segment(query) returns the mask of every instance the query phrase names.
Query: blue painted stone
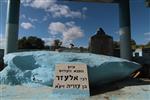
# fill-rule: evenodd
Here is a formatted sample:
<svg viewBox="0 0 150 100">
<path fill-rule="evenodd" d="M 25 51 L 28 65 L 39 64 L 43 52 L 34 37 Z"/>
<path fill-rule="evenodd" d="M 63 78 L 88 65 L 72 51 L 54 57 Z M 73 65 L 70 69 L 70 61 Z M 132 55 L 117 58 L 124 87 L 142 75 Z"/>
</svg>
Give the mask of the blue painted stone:
<svg viewBox="0 0 150 100">
<path fill-rule="evenodd" d="M 87 64 L 88 70 L 88 72 L 89 82 L 91 86 L 100 85 L 114 81 L 116 81 L 124 78 L 128 76 L 132 73 L 137 70 L 141 67 L 140 65 L 134 62 L 131 62 L 127 60 L 119 58 L 109 56 L 99 55 L 88 53 L 76 53 L 60 52 L 62 53 L 47 51 L 35 51 L 33 52 L 27 52 L 11 53 L 7 55 L 4 57 L 4 61 L 7 66 L 4 70 L 0 72 L 0 80 L 1 84 L 19 85 L 18 84 L 30 86 L 41 86 L 45 85 L 47 86 L 51 86 L 53 85 L 55 66 L 57 64 L 68 63 L 75 64 L 82 63 Z"/>
</svg>

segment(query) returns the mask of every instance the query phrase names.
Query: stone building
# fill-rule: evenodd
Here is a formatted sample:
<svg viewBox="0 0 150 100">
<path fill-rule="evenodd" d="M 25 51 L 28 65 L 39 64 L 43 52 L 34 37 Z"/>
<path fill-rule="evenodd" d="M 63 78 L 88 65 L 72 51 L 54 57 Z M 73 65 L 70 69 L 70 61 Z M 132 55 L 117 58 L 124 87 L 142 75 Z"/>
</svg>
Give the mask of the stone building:
<svg viewBox="0 0 150 100">
<path fill-rule="evenodd" d="M 96 54 L 101 54 L 108 55 L 112 56 L 113 54 L 113 38 L 105 33 L 102 28 L 99 28 L 97 32 L 96 31 L 96 35 L 92 36 L 90 39 L 89 47 L 89 51 Z"/>
</svg>

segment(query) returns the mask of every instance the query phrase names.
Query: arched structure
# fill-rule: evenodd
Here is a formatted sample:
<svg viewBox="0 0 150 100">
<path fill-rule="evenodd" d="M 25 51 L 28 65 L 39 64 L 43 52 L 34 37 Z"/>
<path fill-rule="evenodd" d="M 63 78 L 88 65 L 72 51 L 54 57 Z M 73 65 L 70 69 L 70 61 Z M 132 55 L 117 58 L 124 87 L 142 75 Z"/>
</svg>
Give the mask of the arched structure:
<svg viewBox="0 0 150 100">
<path fill-rule="evenodd" d="M 131 39 L 130 22 L 130 13 L 129 4 L 129 0 L 66 0 L 69 1 L 73 1 L 90 2 L 96 2 L 113 3 L 118 3 L 119 7 L 119 11 L 120 31 L 120 52 L 121 58 L 127 59 L 130 60 L 132 56 L 131 51 L 131 47 L 130 43 Z M 20 4 L 20 0 L 8 0 L 8 7 L 7 16 L 6 33 L 6 43 L 5 54 L 13 52 L 15 52 L 17 48 L 18 33 L 19 21 L 19 12 Z M 150 6 L 150 0 L 146 0 L 147 7 L 148 6 Z"/>
</svg>

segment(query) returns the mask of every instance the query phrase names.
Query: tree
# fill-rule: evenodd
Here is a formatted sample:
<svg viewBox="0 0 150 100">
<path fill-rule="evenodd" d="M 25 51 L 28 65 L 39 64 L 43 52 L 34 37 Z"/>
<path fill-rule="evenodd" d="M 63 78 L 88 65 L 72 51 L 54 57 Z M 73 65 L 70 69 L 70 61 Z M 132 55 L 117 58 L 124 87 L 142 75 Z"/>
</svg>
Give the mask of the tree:
<svg viewBox="0 0 150 100">
<path fill-rule="evenodd" d="M 61 47 L 62 43 L 59 39 L 55 39 L 57 40 L 54 40 L 52 46 L 51 44 L 51 49 L 54 50 L 59 49 Z"/>
<path fill-rule="evenodd" d="M 120 43 L 118 41 L 115 41 L 113 42 L 114 48 L 120 48 Z M 136 47 L 136 41 L 132 39 L 131 40 L 131 45 L 132 49 L 135 49 Z"/>
<path fill-rule="evenodd" d="M 136 41 L 132 39 L 131 40 L 131 45 L 136 45 Z"/>
<path fill-rule="evenodd" d="M 150 46 L 150 41 L 145 45 Z"/>
<path fill-rule="evenodd" d="M 70 48 L 74 48 L 74 44 L 72 43 L 70 43 Z"/>
<path fill-rule="evenodd" d="M 150 48 L 150 40 L 145 46 L 146 48 Z"/>
<path fill-rule="evenodd" d="M 136 49 L 137 48 L 136 41 L 133 39 L 131 39 L 131 47 L 132 49 Z"/>
<path fill-rule="evenodd" d="M 24 37 L 20 39 L 19 38 L 18 45 L 19 49 L 44 49 L 44 41 L 41 39 L 37 37 L 33 36 L 29 36 L 28 38 Z"/>
<path fill-rule="evenodd" d="M 113 42 L 114 48 L 119 48 L 120 46 L 120 45 L 118 41 L 115 41 Z"/>
<path fill-rule="evenodd" d="M 18 44 L 18 48 L 20 49 L 27 48 L 27 46 L 28 46 L 26 37 L 21 38 L 23 39 L 19 39 Z"/>
<path fill-rule="evenodd" d="M 84 47 L 79 47 L 81 53 L 82 52 L 84 51 Z"/>
</svg>

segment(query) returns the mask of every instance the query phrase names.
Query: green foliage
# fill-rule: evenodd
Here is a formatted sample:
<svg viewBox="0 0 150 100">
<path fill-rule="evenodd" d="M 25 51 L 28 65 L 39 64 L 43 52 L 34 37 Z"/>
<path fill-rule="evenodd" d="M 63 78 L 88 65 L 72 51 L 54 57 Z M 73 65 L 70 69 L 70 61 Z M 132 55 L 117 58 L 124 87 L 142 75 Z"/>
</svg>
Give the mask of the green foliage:
<svg viewBox="0 0 150 100">
<path fill-rule="evenodd" d="M 116 48 L 120 48 L 120 45 L 118 41 L 114 41 L 113 43 L 113 47 Z"/>
<path fill-rule="evenodd" d="M 145 48 L 150 48 L 150 40 L 145 46 Z"/>
<path fill-rule="evenodd" d="M 24 37 L 20 39 L 19 38 L 18 44 L 18 48 L 21 49 L 44 49 L 44 41 L 41 39 L 37 37 L 33 36 L 29 36 L 28 38 Z"/>
<path fill-rule="evenodd" d="M 53 44 L 51 46 L 51 50 L 55 50 L 60 48 L 62 44 L 63 43 L 59 40 L 58 39 L 54 40 Z"/>
<path fill-rule="evenodd" d="M 70 43 L 70 47 L 73 48 L 74 48 L 74 44 L 72 43 Z"/>
<path fill-rule="evenodd" d="M 131 39 L 131 45 L 134 45 L 135 47 L 136 43 L 135 40 Z"/>
<path fill-rule="evenodd" d="M 114 41 L 113 44 L 114 48 L 120 48 L 120 43 L 118 41 Z M 131 39 L 131 45 L 132 49 L 135 49 L 136 48 L 136 44 L 135 40 Z"/>
<path fill-rule="evenodd" d="M 147 44 L 147 46 L 150 46 L 150 40 Z"/>
</svg>

